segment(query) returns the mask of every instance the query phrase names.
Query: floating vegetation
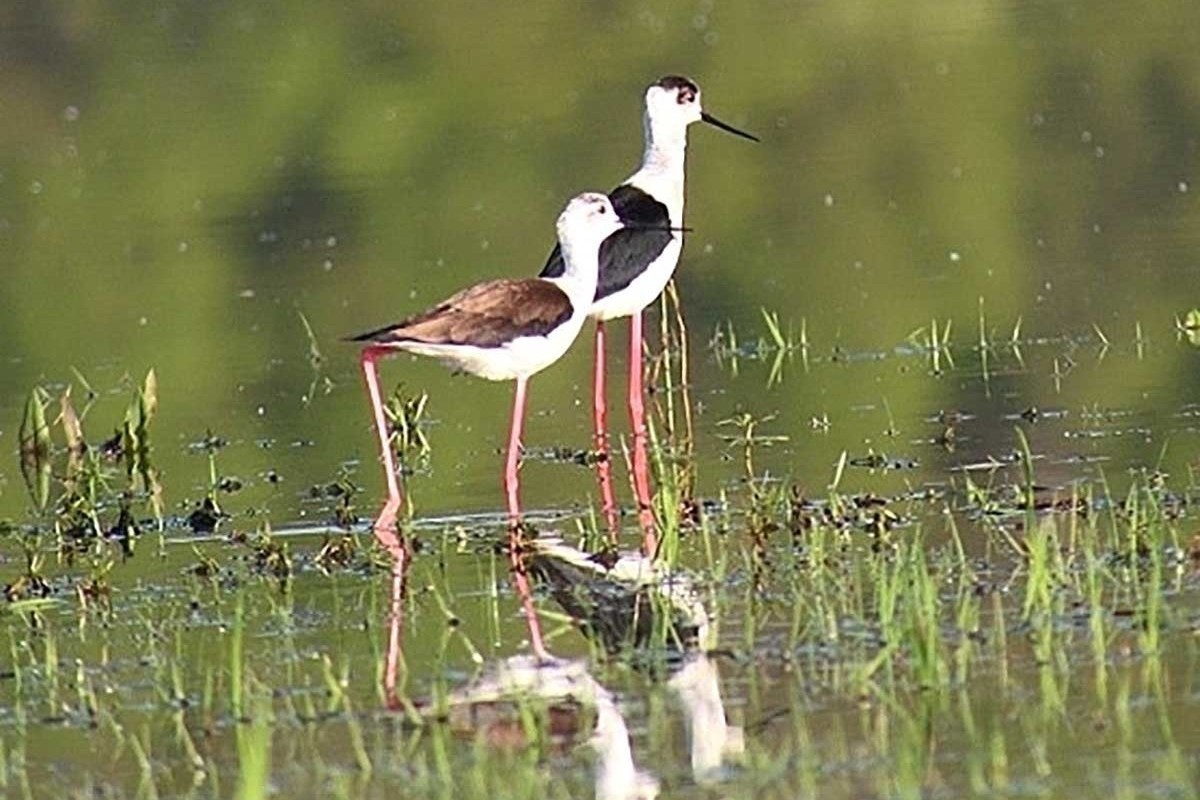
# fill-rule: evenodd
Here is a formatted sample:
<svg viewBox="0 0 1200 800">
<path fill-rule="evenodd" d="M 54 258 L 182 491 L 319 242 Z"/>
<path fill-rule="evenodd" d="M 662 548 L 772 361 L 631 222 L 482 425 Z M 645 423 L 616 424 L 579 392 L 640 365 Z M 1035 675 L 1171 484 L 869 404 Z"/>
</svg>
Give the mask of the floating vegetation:
<svg viewBox="0 0 1200 800">
<path fill-rule="evenodd" d="M 332 514 L 332 524 L 342 528 L 348 528 L 354 525 L 358 520 L 355 498 L 363 491 L 352 479 L 348 470 L 342 468 L 336 478 L 328 483 L 309 487 L 309 497 L 315 500 L 333 501 Z"/>
<path fill-rule="evenodd" d="M 327 537 L 314 557 L 314 562 L 317 566 L 326 571 L 351 565 L 357 556 L 359 548 L 357 538 L 349 533 Z"/>
<path fill-rule="evenodd" d="M 273 536 L 270 527 L 266 526 L 247 541 L 252 553 L 254 569 L 277 579 L 281 587 L 286 587 L 293 574 L 293 565 L 287 543 Z"/>
<path fill-rule="evenodd" d="M 851 466 L 865 468 L 871 470 L 911 470 L 919 468 L 919 461 L 911 458 L 890 456 L 884 453 L 878 453 L 872 451 L 863 456 L 850 457 L 847 463 Z"/>
</svg>

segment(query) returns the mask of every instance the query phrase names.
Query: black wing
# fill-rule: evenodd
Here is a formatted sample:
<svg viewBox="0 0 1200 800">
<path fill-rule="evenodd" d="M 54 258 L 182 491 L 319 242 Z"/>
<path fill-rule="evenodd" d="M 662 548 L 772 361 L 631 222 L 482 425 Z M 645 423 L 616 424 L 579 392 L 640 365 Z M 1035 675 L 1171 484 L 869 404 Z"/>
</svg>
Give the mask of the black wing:
<svg viewBox="0 0 1200 800">
<path fill-rule="evenodd" d="M 648 193 L 624 183 L 608 195 L 618 215 L 625 224 L 636 227 L 624 228 L 612 234 L 601 244 L 599 252 L 599 277 L 595 299 L 599 300 L 625 288 L 653 262 L 666 248 L 675 234 L 668 230 L 671 225 L 668 208 Z M 556 244 L 539 277 L 557 277 L 562 275 L 565 269 L 560 247 Z"/>
</svg>

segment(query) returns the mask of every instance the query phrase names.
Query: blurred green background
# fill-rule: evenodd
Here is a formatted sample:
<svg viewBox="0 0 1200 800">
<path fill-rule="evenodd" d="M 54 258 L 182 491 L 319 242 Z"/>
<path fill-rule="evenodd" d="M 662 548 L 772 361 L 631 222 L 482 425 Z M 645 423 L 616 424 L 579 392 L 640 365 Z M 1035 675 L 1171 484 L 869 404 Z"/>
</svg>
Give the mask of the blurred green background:
<svg viewBox="0 0 1200 800">
<path fill-rule="evenodd" d="M 715 424 L 738 408 L 776 417 L 765 431 L 790 436 L 764 464 L 819 489 L 840 453 L 885 449 L 921 461 L 916 475 L 854 478 L 879 489 L 939 480 L 945 468 L 1011 448 L 1013 414 L 1032 406 L 1066 408 L 1068 419 L 1034 434 L 1037 450 L 1061 452 L 1068 477 L 1080 457 L 1099 454 L 1120 470 L 1159 463 L 1178 471 L 1195 461 L 1200 356 L 1173 332 L 1175 318 L 1200 303 L 1200 212 L 1195 185 L 1200 137 L 1200 6 L 1192 0 L 1065 2 L 526 3 L 499 8 L 463 3 L 15 2 L 0 7 L 0 448 L 0 517 L 25 518 L 29 505 L 17 468 L 17 429 L 24 399 L 36 383 L 59 390 L 81 373 L 101 395 L 84 423 L 93 440 L 117 426 L 133 380 L 153 366 L 161 386 L 155 445 L 169 506 L 187 510 L 208 485 L 207 463 L 186 446 L 212 432 L 230 440 L 218 466 L 248 482 L 247 500 L 283 523 L 309 514 L 308 488 L 355 464 L 370 507 L 382 489 L 354 349 L 339 338 L 399 318 L 481 278 L 537 273 L 552 243 L 552 222 L 569 195 L 614 186 L 635 168 L 641 145 L 640 104 L 644 87 L 664 73 L 688 74 L 702 86 L 706 109 L 764 139 L 756 146 L 699 126 L 690 133 L 687 222 L 693 228 L 677 276 L 690 333 L 704 494 L 736 475 Z M 400 358 L 385 367 L 385 382 L 429 390 L 433 468 L 413 481 L 419 512 L 500 508 L 499 475 L 511 387 L 449 376 L 437 365 Z M 587 446 L 590 341 L 532 383 L 527 446 Z M 704 345 L 727 322 L 746 341 L 763 335 L 760 307 L 809 334 L 811 369 L 789 361 L 782 382 L 768 387 L 764 365 L 719 366 Z M 533 463 L 524 472 L 527 504 L 560 506 L 588 502 L 592 477 L 577 466 Z M 905 339 L 930 321 L 950 322 L 955 368 L 938 377 Z M 979 416 L 956 454 L 927 446 L 932 414 L 958 408 Z M 1024 360 L 997 352 L 992 382 L 981 383 L 977 342 L 982 299 L 988 336 L 1005 341 L 1019 321 Z M 311 322 L 323 360 L 314 370 L 300 313 Z"/>
</svg>

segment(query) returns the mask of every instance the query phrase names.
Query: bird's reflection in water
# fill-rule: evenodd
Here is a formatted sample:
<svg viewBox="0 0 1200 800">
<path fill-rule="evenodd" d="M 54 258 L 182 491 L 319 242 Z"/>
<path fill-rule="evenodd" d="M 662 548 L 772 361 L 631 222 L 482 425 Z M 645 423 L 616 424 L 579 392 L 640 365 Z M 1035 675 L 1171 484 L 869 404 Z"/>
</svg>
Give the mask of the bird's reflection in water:
<svg viewBox="0 0 1200 800">
<path fill-rule="evenodd" d="M 614 695 L 591 676 L 586 660 L 566 660 L 551 655 L 545 649 L 529 586 L 527 568 L 520 553 L 512 556 L 512 580 L 527 622 L 532 654 L 514 656 L 489 664 L 476 678 L 436 700 L 401 700 L 397 695 L 397 674 L 403 659 L 403 616 L 407 574 L 412 555 L 406 539 L 390 551 L 393 559 L 391 604 L 384 675 L 385 695 L 389 708 L 416 714 L 425 721 L 448 723 L 454 731 L 503 750 L 529 746 L 528 719 L 542 719 L 546 727 L 539 740 L 565 747 L 586 737 L 595 754 L 594 771 L 595 795 L 598 800 L 647 800 L 658 796 L 659 782 L 651 775 L 635 766 L 628 727 Z"/>
<path fill-rule="evenodd" d="M 671 675 L 667 684 L 677 695 L 684 713 L 684 721 L 689 744 L 690 764 L 693 778 L 697 783 L 706 784 L 721 780 L 727 775 L 726 761 L 739 760 L 744 751 L 744 736 L 742 727 L 728 724 L 719 685 L 719 675 L 715 661 L 701 649 L 687 654 L 680 668 Z"/>
<path fill-rule="evenodd" d="M 389 544 L 387 548 L 392 558 L 391 581 L 391 590 L 388 620 L 388 643 L 385 654 L 384 677 L 384 695 L 387 705 L 391 710 L 402 707 L 397 692 L 398 674 L 402 658 L 402 645 L 404 614 L 403 607 L 406 590 L 407 575 L 412 562 L 412 553 L 408 538 L 402 533 L 397 538 L 394 544 Z"/>
<path fill-rule="evenodd" d="M 384 676 L 384 694 L 388 707 L 396 711 L 403 705 L 397 693 L 398 676 L 403 657 L 404 604 L 407 586 L 407 577 L 413 556 L 410 540 L 402 531 L 393 542 L 389 542 L 386 547 L 392 560 L 391 577 L 391 591 L 388 620 L 388 642 L 385 655 Z M 512 581 L 527 622 L 530 644 L 535 656 L 546 661 L 551 658 L 544 646 L 539 620 L 537 616 L 529 583 L 528 569 L 519 550 L 512 548 L 510 557 Z"/>
<path fill-rule="evenodd" d="M 554 599 L 584 630 L 611 654 L 658 643 L 677 653 L 688 652 L 703 647 L 708 640 L 711 626 L 702 595 L 691 576 L 685 572 L 668 570 L 660 563 L 638 552 L 593 555 L 570 545 L 558 537 L 542 536 L 528 542 L 529 573 L 547 585 Z"/>
<path fill-rule="evenodd" d="M 631 800 L 657 797 L 658 780 L 635 766 L 628 727 L 614 695 L 591 676 L 586 661 L 519 655 L 493 663 L 477 678 L 446 696 L 443 707 L 445 717 L 453 728 L 484 739 L 489 744 L 509 748 L 527 745 L 526 722 L 521 713 L 522 706 L 543 709 L 550 741 L 564 743 L 579 741 L 591 725 L 588 740 L 595 753 L 595 796 L 600 800 Z"/>
<path fill-rule="evenodd" d="M 544 536 L 532 541 L 529 548 L 530 573 L 545 582 L 557 603 L 611 654 L 659 644 L 671 658 L 666 659 L 670 675 L 666 685 L 677 695 L 683 714 L 689 746 L 692 777 L 698 783 L 712 783 L 726 775 L 726 762 L 740 757 L 744 750 L 743 729 L 727 723 L 716 664 L 707 652 L 714 627 L 702 593 L 690 574 L 671 570 L 637 552 L 598 557 L 569 545 L 560 538 Z"/>
</svg>

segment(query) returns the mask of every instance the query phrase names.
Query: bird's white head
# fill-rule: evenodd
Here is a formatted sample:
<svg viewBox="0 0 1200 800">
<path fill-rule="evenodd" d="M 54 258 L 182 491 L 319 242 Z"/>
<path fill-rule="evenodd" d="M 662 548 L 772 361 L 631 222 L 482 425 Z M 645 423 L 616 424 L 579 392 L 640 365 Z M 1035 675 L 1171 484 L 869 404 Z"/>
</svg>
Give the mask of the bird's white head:
<svg viewBox="0 0 1200 800">
<path fill-rule="evenodd" d="M 609 199 L 604 193 L 585 192 L 571 199 L 557 220 L 557 233 L 564 250 L 586 250 L 597 251 L 601 242 L 623 225 Z"/>
<path fill-rule="evenodd" d="M 647 124 L 653 133 L 660 134 L 662 138 L 683 135 L 689 125 L 702 119 L 701 93 L 697 84 L 685 77 L 671 75 L 664 77 L 647 88 L 645 95 L 645 112 Z"/>
<path fill-rule="evenodd" d="M 577 292 L 581 303 L 590 304 L 598 278 L 600 245 L 610 235 L 622 227 L 622 223 L 615 211 L 609 198 L 603 194 L 590 192 L 581 194 L 570 200 L 556 222 L 557 236 L 564 259 L 564 270 L 561 279 L 554 279 L 574 298 Z"/>
<path fill-rule="evenodd" d="M 694 122 L 701 121 L 743 138 L 758 141 L 756 137 L 722 122 L 703 110 L 701 100 L 701 90 L 695 82 L 685 77 L 669 74 L 647 88 L 645 96 L 645 123 L 648 140 L 661 147 L 686 146 L 686 128 Z"/>
</svg>

